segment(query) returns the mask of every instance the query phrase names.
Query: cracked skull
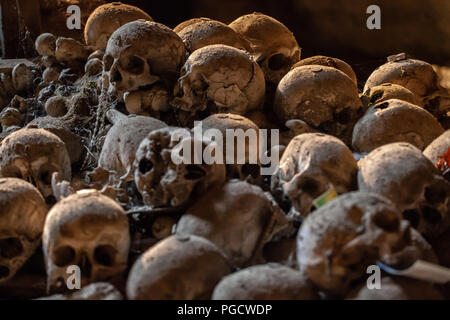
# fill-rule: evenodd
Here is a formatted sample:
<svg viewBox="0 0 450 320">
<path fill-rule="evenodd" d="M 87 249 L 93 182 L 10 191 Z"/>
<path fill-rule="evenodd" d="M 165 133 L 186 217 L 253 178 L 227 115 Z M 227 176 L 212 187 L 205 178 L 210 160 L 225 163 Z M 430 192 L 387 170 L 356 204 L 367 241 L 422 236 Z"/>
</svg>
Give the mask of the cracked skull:
<svg viewBox="0 0 450 320">
<path fill-rule="evenodd" d="M 208 146 L 208 141 L 204 139 L 198 139 L 188 130 L 172 127 L 152 131 L 141 143 L 136 153 L 134 168 L 135 182 L 145 204 L 154 207 L 169 206 L 173 207 L 185 205 L 194 197 L 201 194 L 211 187 L 225 182 L 226 174 L 225 165 L 217 163 L 207 164 L 203 161 L 197 164 L 195 160 L 200 152 L 200 157 Z M 177 163 L 173 162 L 173 157 L 177 159 Z M 180 151 L 187 154 L 180 155 Z"/>
<path fill-rule="evenodd" d="M 12 278 L 16 273 L 31 256 L 40 243 L 46 215 L 47 215 L 47 207 L 42 196 L 36 188 L 28 182 L 14 178 L 0 178 L 0 284 Z"/>
<path fill-rule="evenodd" d="M 336 136 L 342 140 L 347 144 L 351 144 L 351 136 L 353 127 L 358 118 L 359 114 L 362 109 L 362 104 L 359 98 L 356 84 L 344 73 L 334 68 L 325 66 L 313 65 L 307 65 L 305 66 L 297 67 L 290 71 L 280 82 L 276 91 L 274 105 L 274 111 L 283 122 L 294 119 L 299 119 L 304 121 L 313 128 L 328 134 Z"/>
<path fill-rule="evenodd" d="M 45 224 L 43 238 L 43 248 L 47 274 L 47 288 L 51 291 L 63 290 L 68 276 L 67 267 L 74 265 L 79 266 L 81 273 L 81 286 L 98 281 L 113 279 L 118 276 L 126 269 L 130 240 L 128 221 L 124 211 L 116 202 L 94 190 L 82 190 L 65 198 L 57 203 L 49 212 Z"/>
<path fill-rule="evenodd" d="M 252 54 L 264 72 L 265 80 L 276 85 L 289 70 L 291 66 L 300 60 L 301 50 L 292 32 L 287 27 L 277 20 L 269 16 L 259 13 L 252 13 L 238 18 L 229 25 L 232 29 L 246 37 L 251 42 L 252 50 Z"/>
<path fill-rule="evenodd" d="M 63 179 L 71 181 L 71 161 L 63 141 L 52 133 L 44 129 L 28 128 L 24 128 L 12 133 L 0 143 L 0 176 L 5 177 L 16 177 L 28 181 L 37 187 L 46 199 L 52 196 L 51 179 L 53 173 L 57 171 Z"/>
<path fill-rule="evenodd" d="M 264 101 L 265 89 L 264 76 L 261 69 L 247 52 L 225 45 L 210 45 L 197 50 L 191 54 L 181 71 L 181 76 L 174 91 L 176 98 L 171 102 L 175 108 L 186 112 L 192 116 L 199 112 L 214 113 L 226 113 L 243 114 L 261 107 Z"/>
<path fill-rule="evenodd" d="M 271 187 L 273 193 L 284 209 L 291 212 L 294 216 L 300 215 L 305 218 L 311 211 L 315 209 L 313 202 L 316 198 L 323 194 L 333 187 L 337 193 L 345 193 L 356 189 L 356 178 L 358 169 L 357 164 L 350 149 L 340 140 L 331 136 L 319 133 L 307 133 L 296 136 L 289 144 L 284 152 L 276 173 L 272 176 Z"/>
<path fill-rule="evenodd" d="M 439 171 L 422 153 L 419 149 L 407 143 L 392 143 L 375 149 L 367 156 L 360 161 L 360 170 L 358 174 L 358 183 L 360 190 L 375 192 L 391 200 L 403 214 L 404 218 L 409 220 L 412 226 L 424 235 L 429 237 L 438 235 L 450 225 L 450 183 L 443 178 Z"/>
</svg>

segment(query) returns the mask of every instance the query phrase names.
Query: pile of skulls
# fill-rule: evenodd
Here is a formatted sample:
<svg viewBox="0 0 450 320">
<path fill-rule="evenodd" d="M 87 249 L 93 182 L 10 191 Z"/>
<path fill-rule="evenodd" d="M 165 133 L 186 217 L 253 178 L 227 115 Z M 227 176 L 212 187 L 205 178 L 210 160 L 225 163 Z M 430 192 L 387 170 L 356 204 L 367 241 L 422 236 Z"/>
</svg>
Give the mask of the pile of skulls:
<svg viewBox="0 0 450 320">
<path fill-rule="evenodd" d="M 450 92 L 439 86 L 439 78 L 429 63 L 397 56 L 375 70 L 365 82 L 363 93 L 358 91 L 358 80 L 350 65 L 335 57 L 315 56 L 301 60 L 301 49 L 293 34 L 280 21 L 260 13 L 244 15 L 228 25 L 208 18 L 196 18 L 181 23 L 173 29 L 153 21 L 149 15 L 136 7 L 115 2 L 98 7 L 90 16 L 84 31 L 85 43 L 47 33 L 38 36 L 35 45 L 39 55 L 29 64 L 17 64 L 11 72 L 0 74 L 0 296 L 12 297 L 15 285 L 32 273 L 37 282 L 44 279 L 44 291 L 26 298 L 81 299 L 442 299 L 449 291 L 427 282 L 381 274 L 381 289 L 371 293 L 366 286 L 367 268 L 380 262 L 396 267 L 406 267 L 419 259 L 450 267 L 450 184 L 448 171 L 450 164 Z M 200 121 L 204 129 L 280 130 L 279 163 L 272 176 L 260 176 L 262 164 L 175 163 L 171 156 L 180 127 L 193 133 L 183 137 L 183 144 L 199 145 L 202 152 L 213 142 L 196 137 L 193 122 Z M 69 291 L 72 267 L 79 267 L 82 290 Z"/>
</svg>

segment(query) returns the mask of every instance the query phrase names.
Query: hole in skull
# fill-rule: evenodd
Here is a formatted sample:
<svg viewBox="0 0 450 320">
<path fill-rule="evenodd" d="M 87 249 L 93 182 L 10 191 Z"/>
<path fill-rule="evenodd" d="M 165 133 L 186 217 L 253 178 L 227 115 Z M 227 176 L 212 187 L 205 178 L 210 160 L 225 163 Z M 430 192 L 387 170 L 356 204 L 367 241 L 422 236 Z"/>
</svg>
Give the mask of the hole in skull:
<svg viewBox="0 0 450 320">
<path fill-rule="evenodd" d="M 442 203 L 444 202 L 447 196 L 447 192 L 446 191 L 445 186 L 441 189 L 439 185 L 434 185 L 427 187 L 424 194 L 425 198 L 428 202 L 433 204 Z"/>
<path fill-rule="evenodd" d="M 286 68 L 290 65 L 290 58 L 280 53 L 278 54 L 276 54 L 270 57 L 268 61 L 268 66 L 270 69 L 275 71 L 280 70 Z"/>
<path fill-rule="evenodd" d="M 88 257 L 83 253 L 80 258 L 77 265 L 79 266 L 81 273 L 84 277 L 89 278 L 90 278 L 92 270 L 92 265 Z"/>
<path fill-rule="evenodd" d="M 434 224 L 439 223 L 442 219 L 442 217 L 439 211 L 431 207 L 427 206 L 422 206 L 421 209 L 424 219 L 428 222 L 432 224 Z"/>
<path fill-rule="evenodd" d="M 52 206 L 57 203 L 57 199 L 52 195 L 51 195 L 47 197 L 46 196 L 45 201 L 47 204 Z"/>
<path fill-rule="evenodd" d="M 373 103 L 374 103 L 384 95 L 384 92 L 382 91 L 378 91 L 374 93 L 370 99 L 370 102 Z"/>
<path fill-rule="evenodd" d="M 112 82 L 120 82 L 122 79 L 121 73 L 118 71 L 114 71 L 110 80 Z"/>
<path fill-rule="evenodd" d="M 403 217 L 410 222 L 412 227 L 415 228 L 417 228 L 419 224 L 420 220 L 420 212 L 416 209 L 411 209 L 409 210 L 405 210 L 403 213 Z"/>
<path fill-rule="evenodd" d="M 116 249 L 109 245 L 103 245 L 96 247 L 96 248 L 94 252 L 94 259 L 100 264 L 104 266 L 111 266 L 114 264 L 115 258 L 116 253 L 117 253 Z"/>
<path fill-rule="evenodd" d="M 319 191 L 320 187 L 319 183 L 315 180 L 310 178 L 306 178 L 301 181 L 298 186 L 298 189 L 301 190 L 306 193 L 313 196 L 318 196 Z"/>
<path fill-rule="evenodd" d="M 9 276 L 10 272 L 9 268 L 5 266 L 1 266 L 0 264 L 0 279 L 3 278 L 5 278 Z"/>
<path fill-rule="evenodd" d="M 140 74 L 144 72 L 145 62 L 145 61 L 140 58 L 136 56 L 133 56 L 128 59 L 127 60 L 126 64 L 124 67 L 127 71 L 133 74 L 137 74 L 136 75 Z"/>
<path fill-rule="evenodd" d="M 104 68 L 105 71 L 109 71 L 111 68 L 114 61 L 113 57 L 110 55 L 105 55 L 103 60 Z"/>
<path fill-rule="evenodd" d="M 23 251 L 23 247 L 21 242 L 18 238 L 14 238 L 10 238 L 0 239 L 0 257 L 6 258 L 9 259 L 19 256 Z"/>
<path fill-rule="evenodd" d="M 141 174 L 145 174 L 152 170 L 153 166 L 153 164 L 150 160 L 143 158 L 139 163 L 139 171 Z"/>
<path fill-rule="evenodd" d="M 206 173 L 203 169 L 196 165 L 194 165 L 190 164 L 192 165 L 187 165 L 186 168 L 187 172 L 184 177 L 189 180 L 194 180 L 199 179 L 205 176 L 206 174 Z"/>
<path fill-rule="evenodd" d="M 349 108 L 345 108 L 339 112 L 335 114 L 335 118 L 338 123 L 343 124 L 347 124 L 351 119 L 351 109 Z"/>
<path fill-rule="evenodd" d="M 53 173 L 48 170 L 44 170 L 39 173 L 39 180 L 46 184 L 47 185 L 51 185 L 52 174 Z"/>
<path fill-rule="evenodd" d="M 399 221 L 395 215 L 385 211 L 380 211 L 382 212 L 378 212 L 375 214 L 373 222 L 379 227 L 389 232 L 393 232 L 397 230 L 398 230 L 399 225 Z"/>
<path fill-rule="evenodd" d="M 242 167 L 242 172 L 244 175 L 246 177 L 250 175 L 251 176 L 254 178 L 258 178 L 260 174 L 260 168 L 258 164 L 244 164 Z"/>
<path fill-rule="evenodd" d="M 54 251 L 54 253 L 53 260 L 56 265 L 60 267 L 68 265 L 72 263 L 73 263 L 76 254 L 74 249 L 72 247 L 68 246 L 62 246 Z"/>
<path fill-rule="evenodd" d="M 384 102 L 384 103 L 379 104 L 374 107 L 377 109 L 385 109 L 389 107 L 389 103 L 388 102 Z"/>
</svg>

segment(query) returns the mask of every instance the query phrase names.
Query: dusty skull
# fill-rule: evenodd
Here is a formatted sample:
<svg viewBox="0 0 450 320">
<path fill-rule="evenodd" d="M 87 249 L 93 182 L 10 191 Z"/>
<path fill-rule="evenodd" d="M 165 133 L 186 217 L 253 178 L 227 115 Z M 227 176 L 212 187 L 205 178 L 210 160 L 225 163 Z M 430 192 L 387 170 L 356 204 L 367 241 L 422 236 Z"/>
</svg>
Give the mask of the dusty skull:
<svg viewBox="0 0 450 320">
<path fill-rule="evenodd" d="M 225 277 L 221 280 L 214 290 L 212 300 L 316 300 L 320 299 L 316 290 L 304 275 L 298 271 L 275 263 L 253 266 L 239 271 Z"/>
<path fill-rule="evenodd" d="M 242 181 L 233 180 L 223 185 L 213 188 L 191 206 L 178 222 L 176 229 L 176 234 L 191 234 L 203 237 L 211 241 L 222 250 L 232 266 L 239 267 L 254 263 L 258 259 L 264 244 L 271 240 L 274 235 L 289 228 L 288 223 L 284 215 L 268 193 L 264 193 L 261 188 Z"/>
<path fill-rule="evenodd" d="M 419 99 L 408 89 L 400 85 L 389 83 L 385 83 L 380 85 L 372 87 L 362 94 L 361 99 L 365 101 L 369 106 L 375 104 L 386 101 L 392 99 L 396 99 L 408 102 L 412 104 L 420 105 Z"/>
<path fill-rule="evenodd" d="M 28 90 L 32 87 L 33 83 L 33 73 L 29 66 L 28 66 L 24 63 L 20 63 L 16 65 L 15 65 L 12 71 L 12 80 L 15 90 L 19 92 L 21 91 Z"/>
<path fill-rule="evenodd" d="M 391 200 L 403 214 L 404 218 L 409 220 L 412 226 L 424 235 L 429 237 L 438 235 L 450 225 L 450 183 L 443 178 L 439 171 L 422 153 L 419 149 L 407 143 L 392 143 L 375 149 L 367 156 L 360 161 L 360 170 L 358 174 L 358 183 L 360 190 L 375 192 Z"/>
<path fill-rule="evenodd" d="M 346 144 L 350 144 L 353 126 L 356 121 L 362 108 L 362 104 L 359 98 L 356 84 L 344 73 L 334 68 L 325 66 L 315 65 L 308 65 L 297 67 L 290 71 L 279 83 L 276 91 L 274 105 L 274 111 L 283 122 L 293 119 L 299 119 L 304 121 L 313 128 L 335 136 L 343 140 Z"/>
<path fill-rule="evenodd" d="M 71 181 L 71 170 L 70 159 L 64 142 L 54 134 L 47 130 L 34 128 L 25 128 L 14 132 L 2 141 L 0 145 L 0 176 L 5 177 L 15 177 L 23 179 L 31 183 L 37 187 L 45 198 L 52 196 L 51 181 L 51 177 L 54 172 L 58 172 L 63 179 Z"/>
<path fill-rule="evenodd" d="M 56 42 L 55 56 L 58 62 L 65 63 L 70 63 L 74 61 L 81 61 L 86 60 L 89 55 L 89 52 L 85 46 L 76 40 L 71 38 L 59 37 Z"/>
<path fill-rule="evenodd" d="M 357 81 L 356 75 L 351 66 L 344 61 L 337 58 L 324 56 L 313 56 L 308 58 L 301 60 L 293 65 L 291 69 L 301 66 L 308 65 L 319 65 L 331 67 L 335 68 L 341 71 L 351 78 L 356 85 Z"/>
<path fill-rule="evenodd" d="M 132 92 L 140 90 L 148 90 L 150 86 L 158 82 L 162 82 L 166 87 L 167 90 L 171 90 L 173 78 L 176 79 L 180 66 L 184 63 L 186 50 L 183 42 L 171 29 L 161 24 L 149 21 L 141 20 L 137 20 L 126 24 L 122 26 L 113 33 L 109 39 L 103 60 L 104 66 L 104 74 L 107 74 L 109 79 L 111 92 L 115 92 L 122 101 L 126 92 Z"/>
<path fill-rule="evenodd" d="M 424 109 L 416 105 L 397 99 L 391 99 L 377 104 L 369 108 L 364 115 L 354 126 L 352 144 L 354 150 L 360 152 L 369 152 L 382 145 L 394 142 L 407 142 L 412 144 L 422 150 L 436 138 L 445 131 L 435 117 Z"/>
<path fill-rule="evenodd" d="M 84 38 L 87 45 L 92 47 L 94 50 L 105 49 L 109 38 L 118 28 L 127 23 L 140 19 L 151 21 L 154 21 L 149 15 L 142 10 L 134 6 L 118 2 L 114 2 L 99 6 L 90 15 L 86 23 L 84 31 Z"/>
<path fill-rule="evenodd" d="M 272 192 L 285 210 L 289 210 L 289 206 L 292 205 L 291 212 L 294 216 L 299 214 L 305 218 L 314 208 L 313 200 L 315 199 L 333 187 L 337 193 L 344 193 L 356 189 L 356 178 L 358 169 L 357 164 L 350 149 L 340 140 L 331 136 L 319 133 L 307 133 L 296 136 L 289 144 L 284 152 L 279 164 L 277 171 L 272 177 L 271 186 Z M 283 201 L 287 201 L 286 209 L 283 204 Z"/>
<path fill-rule="evenodd" d="M 266 81 L 270 82 L 276 85 L 281 79 L 290 69 L 293 64 L 300 60 L 301 50 L 293 34 L 285 25 L 273 18 L 260 13 L 252 13 L 238 18 L 229 25 L 232 29 L 246 37 L 251 42 L 252 50 L 252 54 L 263 70 Z"/>
<path fill-rule="evenodd" d="M 405 258 L 409 258 L 409 253 L 416 250 L 411 243 L 409 223 L 401 219 L 401 215 L 390 201 L 374 193 L 358 192 L 351 192 L 340 196 L 321 207 L 305 219 L 299 231 L 297 238 L 297 259 L 300 269 L 320 290 L 333 295 L 345 295 L 349 290 L 353 281 L 364 278 L 367 266 L 375 264 L 378 260 L 390 264 L 401 264 Z"/>
<path fill-rule="evenodd" d="M 131 269 L 127 283 L 127 295 L 130 300 L 168 300 L 180 300 L 209 299 L 215 286 L 221 278 L 230 273 L 231 269 L 221 251 L 211 242 L 203 238 L 191 235 L 173 235 L 161 241 L 146 251 L 135 263 Z"/>
<path fill-rule="evenodd" d="M 110 172 L 113 172 L 116 177 L 121 177 L 125 180 L 133 180 L 133 165 L 135 160 L 136 152 L 141 142 L 150 132 L 167 126 L 165 123 L 157 119 L 150 117 L 131 115 L 127 116 L 115 110 L 111 110 L 107 113 L 109 120 L 114 124 L 107 133 L 103 147 L 99 157 L 98 166 Z"/>
<path fill-rule="evenodd" d="M 209 116 L 201 122 L 203 130 L 216 129 L 221 132 L 223 139 L 224 160 L 229 157 L 233 160 L 231 164 L 227 164 L 227 177 L 244 180 L 248 178 L 255 183 L 260 182 L 261 175 L 260 171 L 261 169 L 259 153 L 259 127 L 249 119 L 243 116 L 234 114 L 224 114 L 220 113 Z M 232 137 L 234 141 L 232 150 L 227 147 L 227 130 L 239 130 L 243 130 L 242 134 L 247 134 L 249 138 L 244 141 L 238 138 L 238 133 L 241 131 L 234 131 L 234 135 Z M 243 144 L 245 148 L 245 159 L 243 156 L 241 160 L 242 163 L 238 163 L 238 150 Z"/>
<path fill-rule="evenodd" d="M 203 152 L 208 145 L 207 139 L 199 139 L 195 137 L 190 132 L 174 127 L 169 127 L 153 131 L 141 142 L 137 151 L 134 166 L 134 177 L 137 188 L 143 198 L 145 204 L 153 207 L 170 206 L 172 207 L 186 205 L 193 197 L 203 193 L 208 189 L 215 185 L 219 185 L 225 182 L 226 174 L 225 165 L 220 163 L 207 164 L 201 160 L 199 164 L 195 164 L 196 152 Z M 177 165 L 172 159 L 172 154 L 176 157 L 180 156 L 178 148 L 191 145 L 191 155 L 184 155 Z M 188 132 L 188 136 L 184 136 L 180 133 Z M 183 159 L 189 158 L 187 164 Z M 195 146 L 200 146 L 200 150 Z"/>
<path fill-rule="evenodd" d="M 12 278 L 16 273 L 31 256 L 40 243 L 45 219 L 47 212 L 47 207 L 44 200 L 38 190 L 32 185 L 25 181 L 14 178 L 0 178 L 0 284 Z"/>
<path fill-rule="evenodd" d="M 429 144 L 425 150 L 423 152 L 424 156 L 426 157 L 435 165 L 439 162 L 441 158 L 450 148 L 450 130 L 446 130 L 446 131 Z"/>
<path fill-rule="evenodd" d="M 49 33 L 43 33 L 36 38 L 35 45 L 36 51 L 42 56 L 55 56 L 56 44 L 56 38 L 53 34 Z"/>
<path fill-rule="evenodd" d="M 43 235 L 43 248 L 47 274 L 47 288 L 51 291 L 58 291 L 64 289 L 68 275 L 67 266 L 76 265 L 81 269 L 81 286 L 94 282 L 112 279 L 118 276 L 126 269 L 130 240 L 128 220 L 123 209 L 116 202 L 94 190 L 82 190 L 59 201 L 49 212 L 45 223 Z"/>
<path fill-rule="evenodd" d="M 173 107 L 187 112 L 193 116 L 198 112 L 215 113 L 224 113 L 245 114 L 250 111 L 262 107 L 264 100 L 265 89 L 264 76 L 261 69 L 247 52 L 225 45 L 210 45 L 197 50 L 189 57 L 181 71 L 181 76 L 174 91 L 176 98 L 172 101 Z"/>
<path fill-rule="evenodd" d="M 188 51 L 193 52 L 198 49 L 207 45 L 222 44 L 234 47 L 243 50 L 250 51 L 250 45 L 244 37 L 223 23 L 218 21 L 208 19 L 210 20 L 201 20 L 188 25 L 177 31 L 177 33 L 184 42 Z"/>
<path fill-rule="evenodd" d="M 199 18 L 192 18 L 182 22 L 173 28 L 173 31 L 177 33 L 178 35 L 178 32 L 182 31 L 182 30 L 190 25 L 195 24 L 200 22 L 209 21 L 215 21 L 215 20 L 205 17 L 201 17 Z"/>
</svg>

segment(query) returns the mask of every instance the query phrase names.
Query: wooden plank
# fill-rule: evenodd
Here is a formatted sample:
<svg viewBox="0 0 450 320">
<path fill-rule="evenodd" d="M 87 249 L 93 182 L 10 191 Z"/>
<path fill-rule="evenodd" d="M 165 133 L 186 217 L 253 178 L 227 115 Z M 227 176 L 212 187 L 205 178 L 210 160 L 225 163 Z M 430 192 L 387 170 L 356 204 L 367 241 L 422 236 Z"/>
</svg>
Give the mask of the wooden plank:
<svg viewBox="0 0 450 320">
<path fill-rule="evenodd" d="M 28 66 L 32 67 L 36 67 L 38 66 L 31 61 L 26 59 L 0 59 L 0 73 L 10 73 L 15 66 L 20 63 L 24 63 Z"/>
</svg>

